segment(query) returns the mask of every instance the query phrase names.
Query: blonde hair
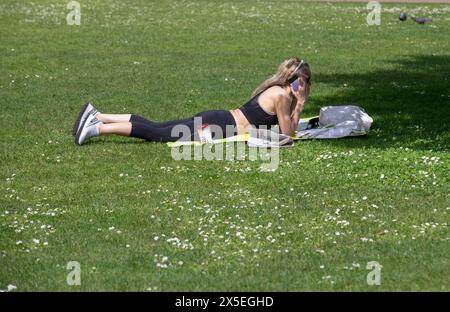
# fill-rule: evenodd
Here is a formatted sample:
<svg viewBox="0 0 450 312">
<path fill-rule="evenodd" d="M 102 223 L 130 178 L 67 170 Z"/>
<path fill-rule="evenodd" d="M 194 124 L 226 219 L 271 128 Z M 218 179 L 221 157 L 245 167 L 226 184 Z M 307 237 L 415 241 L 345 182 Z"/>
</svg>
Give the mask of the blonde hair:
<svg viewBox="0 0 450 312">
<path fill-rule="evenodd" d="M 253 91 L 252 96 L 254 96 L 259 93 L 275 85 L 284 86 L 288 84 L 288 79 L 295 74 L 299 75 L 306 76 L 308 80 L 311 78 L 311 71 L 309 65 L 300 59 L 295 57 L 284 60 L 279 66 L 276 73 L 272 76 L 264 81 Z M 298 65 L 303 64 L 300 66 Z"/>
</svg>

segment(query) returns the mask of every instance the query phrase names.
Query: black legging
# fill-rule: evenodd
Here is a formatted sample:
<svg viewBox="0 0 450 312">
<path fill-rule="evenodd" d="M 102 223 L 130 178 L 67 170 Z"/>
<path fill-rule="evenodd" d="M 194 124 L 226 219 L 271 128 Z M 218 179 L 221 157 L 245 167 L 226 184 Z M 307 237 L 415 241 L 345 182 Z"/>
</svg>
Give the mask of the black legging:
<svg viewBox="0 0 450 312">
<path fill-rule="evenodd" d="M 171 142 L 179 140 L 184 141 L 198 141 L 199 138 L 196 127 L 200 125 L 197 121 L 194 125 L 194 117 L 201 117 L 201 124 L 217 125 L 223 132 L 216 133 L 213 126 L 212 129 L 212 139 L 218 139 L 236 135 L 236 124 L 233 116 L 228 110 L 211 110 L 201 112 L 189 118 L 164 122 L 157 122 L 151 121 L 137 115 L 132 114 L 129 121 L 132 123 L 131 137 L 144 139 L 148 141 L 167 142 Z M 184 125 L 188 127 L 190 132 L 186 133 L 181 133 L 178 131 L 172 134 L 172 129 L 177 125 Z"/>
</svg>

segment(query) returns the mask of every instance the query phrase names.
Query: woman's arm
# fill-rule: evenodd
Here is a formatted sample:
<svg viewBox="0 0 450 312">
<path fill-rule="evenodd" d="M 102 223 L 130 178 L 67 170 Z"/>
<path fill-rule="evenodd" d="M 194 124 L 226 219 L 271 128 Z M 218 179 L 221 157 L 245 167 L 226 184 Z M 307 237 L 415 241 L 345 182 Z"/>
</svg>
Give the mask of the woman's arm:
<svg viewBox="0 0 450 312">
<path fill-rule="evenodd" d="M 296 99 L 296 104 L 295 108 L 291 112 L 290 99 L 282 96 L 281 95 L 275 105 L 279 124 L 282 133 L 286 135 L 293 136 L 295 135 L 295 130 L 297 129 L 300 116 L 303 110 L 304 105 L 309 94 L 309 85 L 305 83 L 305 87 L 300 89 L 296 92 L 292 91 Z"/>
<path fill-rule="evenodd" d="M 280 95 L 275 104 L 276 111 L 278 122 L 280 129 L 283 134 L 291 136 L 294 135 L 295 128 L 293 128 L 293 124 L 291 116 L 291 110 L 289 98 Z"/>
<path fill-rule="evenodd" d="M 300 87 L 297 92 L 291 89 L 297 101 L 294 110 L 292 111 L 291 118 L 293 124 L 294 130 L 297 129 L 298 123 L 305 104 L 309 96 L 310 90 L 310 85 L 308 82 L 304 81 L 303 87 Z"/>
<path fill-rule="evenodd" d="M 293 134 L 291 135 L 295 135 L 295 130 L 297 129 L 301 114 L 303 110 L 304 105 L 304 101 L 303 103 L 297 100 L 297 103 L 294 109 L 291 114 L 291 119 L 293 131 Z"/>
</svg>

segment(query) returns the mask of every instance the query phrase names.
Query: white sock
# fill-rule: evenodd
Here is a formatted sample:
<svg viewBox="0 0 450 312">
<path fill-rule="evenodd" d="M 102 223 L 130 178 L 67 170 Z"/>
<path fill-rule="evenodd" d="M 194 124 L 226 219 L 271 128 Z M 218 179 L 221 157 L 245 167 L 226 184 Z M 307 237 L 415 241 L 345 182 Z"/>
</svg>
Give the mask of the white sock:
<svg viewBox="0 0 450 312">
<path fill-rule="evenodd" d="M 94 124 L 92 132 L 92 136 L 99 136 L 100 132 L 99 134 L 99 126 L 101 125 L 100 123 L 95 125 Z"/>
<path fill-rule="evenodd" d="M 95 119 L 95 124 L 92 125 L 88 127 L 87 136 L 90 137 L 99 136 L 99 126 L 103 124 L 103 122 L 102 122 L 97 119 Z M 91 121 L 94 122 L 94 119 Z"/>
</svg>

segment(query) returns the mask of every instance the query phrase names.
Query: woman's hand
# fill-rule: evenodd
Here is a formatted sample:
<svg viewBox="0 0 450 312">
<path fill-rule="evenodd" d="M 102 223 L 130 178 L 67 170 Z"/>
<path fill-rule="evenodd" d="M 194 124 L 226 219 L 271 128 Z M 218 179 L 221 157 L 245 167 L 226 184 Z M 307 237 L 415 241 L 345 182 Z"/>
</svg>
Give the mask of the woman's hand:
<svg viewBox="0 0 450 312">
<path fill-rule="evenodd" d="M 296 97 L 297 101 L 297 106 L 301 105 L 300 106 L 299 108 L 303 108 L 303 106 L 307 100 L 309 96 L 310 89 L 310 85 L 307 82 L 303 80 L 301 80 L 302 84 L 297 91 L 293 90 L 291 86 L 291 88 L 293 95 Z"/>
</svg>

